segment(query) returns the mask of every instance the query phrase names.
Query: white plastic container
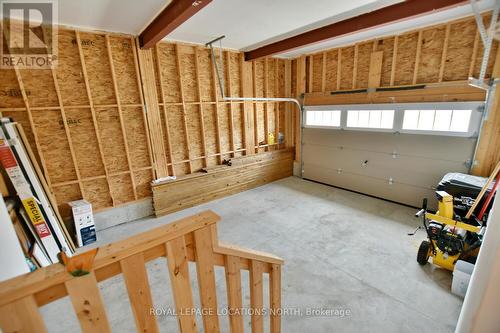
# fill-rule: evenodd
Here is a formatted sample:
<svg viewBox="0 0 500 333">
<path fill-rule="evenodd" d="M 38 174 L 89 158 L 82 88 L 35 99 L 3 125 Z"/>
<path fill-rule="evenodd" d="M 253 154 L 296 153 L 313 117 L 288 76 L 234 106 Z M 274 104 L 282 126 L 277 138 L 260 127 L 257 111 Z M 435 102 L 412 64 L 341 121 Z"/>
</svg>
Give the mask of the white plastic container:
<svg viewBox="0 0 500 333">
<path fill-rule="evenodd" d="M 463 298 L 464 298 L 469 284 L 472 273 L 474 269 L 474 265 L 470 263 L 460 260 L 458 260 L 454 267 L 452 283 L 451 289 L 452 293 Z"/>
</svg>

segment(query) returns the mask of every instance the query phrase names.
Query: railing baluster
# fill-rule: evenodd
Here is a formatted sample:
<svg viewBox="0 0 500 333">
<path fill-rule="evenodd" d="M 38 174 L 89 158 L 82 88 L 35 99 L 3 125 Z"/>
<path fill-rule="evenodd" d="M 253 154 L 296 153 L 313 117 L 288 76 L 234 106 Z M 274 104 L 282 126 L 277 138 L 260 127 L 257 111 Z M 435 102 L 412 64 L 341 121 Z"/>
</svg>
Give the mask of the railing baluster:
<svg viewBox="0 0 500 333">
<path fill-rule="evenodd" d="M 4 306 L 0 307 L 0 325 L 2 332 L 6 333 L 15 332 L 47 332 L 45 325 L 35 300 L 33 296 L 27 296 L 10 303 Z"/>
<path fill-rule="evenodd" d="M 226 258 L 226 266 L 225 264 L 226 273 L 227 295 L 228 301 L 230 328 L 231 333 L 243 333 L 242 299 L 241 280 L 240 265 L 240 261 L 239 257 L 231 256 L 227 255 Z"/>
<path fill-rule="evenodd" d="M 269 275 L 269 279 L 270 307 L 270 333 L 281 333 L 281 265 L 271 264 L 271 269 Z"/>
<path fill-rule="evenodd" d="M 194 307 L 191 285 L 189 276 L 188 261 L 184 236 L 181 236 L 166 243 L 168 265 L 174 298 L 180 330 L 183 333 L 197 332 L 196 322 L 193 311 Z"/>
<path fill-rule="evenodd" d="M 145 265 L 144 257 L 142 253 L 139 253 L 121 260 L 120 264 L 130 301 L 134 316 L 137 332 L 158 332 L 159 330 L 155 316 L 150 313 L 153 308 L 153 303 Z"/>
<path fill-rule="evenodd" d="M 65 283 L 65 284 L 76 314 L 79 320 L 81 328 L 83 332 L 111 332 L 101 295 L 99 291 L 96 279 L 94 273 L 92 272 L 89 274 L 71 279 Z"/>
<path fill-rule="evenodd" d="M 263 263 L 252 259 L 250 267 L 250 298 L 252 313 L 251 319 L 252 333 L 263 333 L 263 316 L 261 312 L 263 308 L 263 282 L 262 284 L 263 268 Z"/>
<path fill-rule="evenodd" d="M 210 226 L 194 231 L 195 246 L 196 252 L 196 261 L 199 287 L 201 303 L 203 311 L 203 320 L 204 328 L 206 333 L 217 333 L 220 331 L 217 310 L 217 300 L 215 279 L 214 272 L 214 263 L 212 241 L 212 235 Z"/>
</svg>

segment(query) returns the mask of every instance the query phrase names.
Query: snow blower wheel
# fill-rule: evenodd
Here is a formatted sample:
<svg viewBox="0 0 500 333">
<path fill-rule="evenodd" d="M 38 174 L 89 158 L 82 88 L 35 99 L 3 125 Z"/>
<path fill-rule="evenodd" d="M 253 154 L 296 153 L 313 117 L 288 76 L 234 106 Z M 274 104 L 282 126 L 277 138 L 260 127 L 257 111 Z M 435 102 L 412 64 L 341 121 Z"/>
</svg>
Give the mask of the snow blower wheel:
<svg viewBox="0 0 500 333">
<path fill-rule="evenodd" d="M 429 257 L 430 248 L 430 244 L 428 241 L 424 240 L 420 245 L 417 255 L 417 261 L 420 265 L 424 265 L 427 264 Z"/>
</svg>

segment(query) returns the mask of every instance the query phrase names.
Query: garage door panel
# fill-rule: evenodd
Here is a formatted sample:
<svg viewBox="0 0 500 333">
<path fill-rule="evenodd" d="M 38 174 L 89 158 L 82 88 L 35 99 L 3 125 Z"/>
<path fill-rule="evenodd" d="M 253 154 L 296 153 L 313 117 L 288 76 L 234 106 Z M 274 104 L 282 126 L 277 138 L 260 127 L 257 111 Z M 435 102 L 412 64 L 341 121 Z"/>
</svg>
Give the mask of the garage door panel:
<svg viewBox="0 0 500 333">
<path fill-rule="evenodd" d="M 431 135 L 399 134 L 380 132 L 357 131 L 330 129 L 305 128 L 304 133 L 303 160 L 305 178 L 391 200 L 415 206 L 420 206 L 423 197 L 434 197 L 433 189 L 445 174 L 449 172 L 468 172 L 466 161 L 472 157 L 475 139 Z M 363 161 L 367 161 L 365 167 Z M 393 179 L 391 185 L 389 179 Z"/>
<path fill-rule="evenodd" d="M 314 144 L 358 150 L 369 150 L 391 154 L 394 152 L 401 154 L 405 153 L 414 156 L 436 159 L 443 159 L 464 162 L 471 157 L 471 153 L 475 145 L 476 139 L 472 138 L 430 135 L 407 134 L 395 133 L 375 132 L 342 130 L 320 129 L 305 128 L 304 131 L 304 142 L 307 144 Z"/>
<path fill-rule="evenodd" d="M 378 179 L 372 176 L 355 174 L 344 172 L 339 174 L 334 170 L 322 166 L 310 165 L 304 171 L 304 178 L 313 180 L 328 184 L 333 184 L 336 186 L 379 197 L 394 201 L 403 203 L 420 208 L 423 198 L 433 198 L 435 195 L 433 189 L 424 188 L 395 182 L 391 184 L 385 179 Z M 436 209 L 436 205 L 435 200 L 429 200 L 430 209 Z"/>
<path fill-rule="evenodd" d="M 400 155 L 394 158 L 390 154 L 365 151 L 356 151 L 348 149 L 339 149 L 335 147 L 320 146 L 308 144 L 306 149 L 304 149 L 304 168 L 307 169 L 310 164 L 325 166 L 337 172 L 339 169 L 369 176 L 373 175 L 377 177 L 387 179 L 391 178 L 396 181 L 419 186 L 432 187 L 436 185 L 445 173 L 450 172 L 467 172 L 467 169 L 463 162 L 461 163 L 443 160 L 433 160 L 429 159 L 427 164 L 422 166 L 422 159 L 412 156 Z M 368 161 L 364 167 L 363 161 Z"/>
<path fill-rule="evenodd" d="M 325 168 L 337 174 L 342 173 L 354 174 L 366 177 L 376 178 L 382 180 L 387 183 L 391 180 L 395 183 L 401 183 L 413 186 L 431 189 L 438 183 L 441 178 L 440 176 L 436 176 L 417 173 L 419 172 L 407 172 L 404 170 L 391 169 L 393 170 L 371 167 L 358 167 L 360 166 L 349 167 L 342 163 L 341 162 L 329 165 L 322 163 L 317 164 L 309 162 L 304 164 L 304 168 L 305 174 L 311 175 L 310 169 L 315 168 Z"/>
</svg>

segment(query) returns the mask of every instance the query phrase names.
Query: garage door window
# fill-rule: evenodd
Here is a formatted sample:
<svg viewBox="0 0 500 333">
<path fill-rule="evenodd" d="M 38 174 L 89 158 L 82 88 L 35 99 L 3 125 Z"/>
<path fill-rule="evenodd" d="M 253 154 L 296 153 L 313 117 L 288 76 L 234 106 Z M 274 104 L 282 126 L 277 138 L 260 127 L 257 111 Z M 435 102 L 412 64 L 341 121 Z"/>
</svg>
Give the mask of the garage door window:
<svg viewBox="0 0 500 333">
<path fill-rule="evenodd" d="M 405 110 L 402 129 L 407 130 L 420 130 L 433 131 L 456 132 L 468 132 L 471 118 L 472 110 Z"/>
<path fill-rule="evenodd" d="M 392 129 L 394 120 L 394 110 L 348 110 L 347 117 L 347 127 L 358 128 L 365 128 L 388 129 Z"/>
<path fill-rule="evenodd" d="M 327 111 L 307 111 L 306 118 L 306 125 L 310 126 L 321 127 L 340 127 L 341 121 L 341 110 L 329 110 Z"/>
</svg>

